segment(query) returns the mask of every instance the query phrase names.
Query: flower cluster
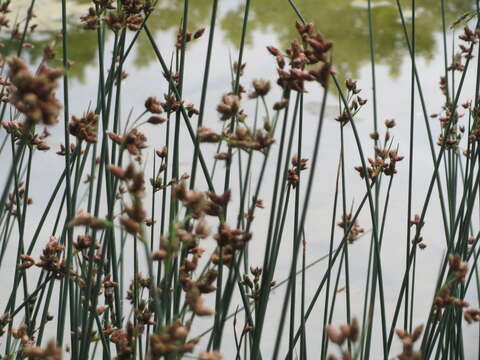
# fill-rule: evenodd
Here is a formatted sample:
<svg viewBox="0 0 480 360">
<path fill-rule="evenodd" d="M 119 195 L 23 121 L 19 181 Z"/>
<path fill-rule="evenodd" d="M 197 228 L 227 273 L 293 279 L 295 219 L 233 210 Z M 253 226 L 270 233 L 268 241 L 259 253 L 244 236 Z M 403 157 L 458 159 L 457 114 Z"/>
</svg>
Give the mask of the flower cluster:
<svg viewBox="0 0 480 360">
<path fill-rule="evenodd" d="M 18 199 L 20 200 L 20 204 L 17 203 L 17 196 L 13 193 L 9 193 L 8 196 L 8 202 L 5 207 L 9 214 L 13 216 L 17 216 L 18 212 L 17 209 L 22 206 L 25 201 L 27 205 L 31 205 L 33 202 L 32 198 L 28 197 L 26 200 L 26 191 L 24 185 L 25 185 L 23 181 L 18 183 Z"/>
<path fill-rule="evenodd" d="M 402 342 L 403 346 L 403 352 L 397 356 L 399 360 L 421 360 L 422 358 L 421 353 L 413 350 L 413 346 L 415 342 L 419 339 L 423 330 L 423 326 L 419 325 L 421 326 L 416 327 L 412 333 L 408 333 L 407 331 L 399 329 L 396 330 L 396 333 Z"/>
<path fill-rule="evenodd" d="M 305 25 L 296 22 L 296 28 L 303 42 L 303 46 L 295 41 L 291 43 L 291 47 L 286 50 L 285 54 L 282 54 L 280 50 L 272 46 L 267 47 L 268 50 L 276 59 L 279 77 L 277 83 L 285 90 L 292 90 L 300 92 L 305 92 L 304 81 L 317 81 L 324 87 L 326 87 L 330 76 L 333 72 L 330 60 L 327 59 L 328 53 L 332 46 L 332 42 L 326 40 L 322 34 L 318 32 L 313 23 L 309 23 Z M 286 58 L 288 61 L 290 68 L 286 70 Z M 307 65 L 314 68 L 306 70 Z"/>
<path fill-rule="evenodd" d="M 192 34 L 191 32 L 187 31 L 184 37 L 183 29 L 180 27 L 177 32 L 177 40 L 175 45 L 177 49 L 182 47 L 183 40 L 185 37 L 185 43 L 187 43 L 193 40 L 199 39 L 203 34 L 205 32 L 205 28 L 201 28 L 197 30 Z"/>
<path fill-rule="evenodd" d="M 187 340 L 191 324 L 190 322 L 183 324 L 178 320 L 164 327 L 162 331 L 158 334 L 153 334 L 150 339 L 151 359 L 153 360 L 157 360 L 163 357 L 167 357 L 174 354 L 179 355 L 192 352 L 199 339 L 193 339 Z"/>
<path fill-rule="evenodd" d="M 147 139 L 145 135 L 137 128 L 133 128 L 133 129 L 123 135 L 119 135 L 112 132 L 108 133 L 108 135 L 112 141 L 126 148 L 128 152 L 132 155 L 140 155 L 142 150 L 147 147 L 146 143 Z"/>
<path fill-rule="evenodd" d="M 57 79 L 61 76 L 62 72 L 59 70 L 49 68 L 42 64 L 36 73 L 32 74 L 24 61 L 19 58 L 12 58 L 8 61 L 9 67 L 8 75 L 12 84 L 8 88 L 10 94 L 9 101 L 17 110 L 25 115 L 25 120 L 28 127 L 38 124 L 52 125 L 57 123 L 61 105 L 54 92 L 58 85 Z"/>
<path fill-rule="evenodd" d="M 64 250 L 64 247 L 58 242 L 56 238 L 52 237 L 45 247 L 41 256 L 40 257 L 40 261 L 36 263 L 37 266 L 42 268 L 48 272 L 51 272 L 54 277 L 58 279 L 62 277 L 65 273 L 66 269 L 66 264 L 65 260 L 62 260 L 61 257 Z"/>
<path fill-rule="evenodd" d="M 298 159 L 298 156 L 294 155 L 291 160 L 292 168 L 288 168 L 287 181 L 288 185 L 292 186 L 294 189 L 297 186 L 300 179 L 300 172 L 307 169 L 307 165 L 308 159 L 306 158 Z"/>
<path fill-rule="evenodd" d="M 234 117 L 240 112 L 240 97 L 237 95 L 232 93 L 228 93 L 222 96 L 221 103 L 217 105 L 217 111 L 221 115 L 220 120 L 224 121 Z"/>
<path fill-rule="evenodd" d="M 258 267 L 254 267 L 250 266 L 250 272 L 253 276 L 253 280 L 246 274 L 243 275 L 243 285 L 249 289 L 249 293 L 248 296 L 256 302 L 260 297 L 261 291 L 261 281 L 262 269 Z"/>
<path fill-rule="evenodd" d="M 468 309 L 464 311 L 464 319 L 468 322 L 466 323 L 470 324 L 473 322 L 480 322 L 480 311 L 479 309 L 475 309 L 471 308 L 473 309 Z"/>
<path fill-rule="evenodd" d="M 10 121 L 2 121 L 2 126 L 6 131 L 7 133 L 11 135 L 14 141 L 22 141 L 26 144 L 31 147 L 35 147 L 38 151 L 46 151 L 50 149 L 50 147 L 45 140 L 45 139 L 51 135 L 49 131 L 45 127 L 42 133 L 36 133 L 32 130 L 35 130 L 26 123 L 20 123 L 14 119 Z"/>
<path fill-rule="evenodd" d="M 61 349 L 56 345 L 55 341 L 50 340 L 45 348 L 40 347 L 29 344 L 24 347 L 22 351 L 22 356 L 29 359 L 36 360 L 42 360 L 46 359 L 51 360 L 60 360 L 63 358 Z"/>
<path fill-rule="evenodd" d="M 347 124 L 350 120 L 352 118 L 358 113 L 362 106 L 366 104 L 367 100 L 361 98 L 358 94 L 362 91 L 357 86 L 357 81 L 350 79 L 346 79 L 345 83 L 347 90 L 347 94 L 348 112 L 346 108 L 342 111 L 341 115 L 334 119 L 343 126 Z"/>
<path fill-rule="evenodd" d="M 261 79 L 257 79 L 252 81 L 252 83 L 254 90 L 249 96 L 251 98 L 263 97 L 267 95 L 270 90 L 271 86 L 269 81 L 267 80 Z"/>
<path fill-rule="evenodd" d="M 473 45 L 477 43 L 479 34 L 478 35 L 478 31 L 472 31 L 467 24 L 464 28 L 464 32 L 457 37 L 467 44 L 458 44 L 459 50 L 454 56 L 451 65 L 446 69 L 449 71 L 456 71 L 463 72 L 465 68 L 464 64 L 462 62 L 462 57 L 467 59 L 473 57 L 471 54 L 471 49 Z"/>
<path fill-rule="evenodd" d="M 110 336 L 110 341 L 117 346 L 117 356 L 114 360 L 127 360 L 132 358 L 134 346 L 133 342 L 136 338 L 135 329 L 132 323 L 128 321 L 126 329 L 127 330 L 119 329 L 111 331 Z M 107 334 L 110 332 L 108 330 Z"/>
<path fill-rule="evenodd" d="M 448 262 L 450 267 L 450 269 L 453 273 L 457 281 L 463 283 L 465 282 L 465 278 L 467 274 L 468 268 L 468 264 L 466 261 L 462 261 L 460 255 L 456 254 L 455 255 L 451 254 L 450 254 L 448 258 Z"/>
<path fill-rule="evenodd" d="M 432 114 L 431 117 L 434 118 L 438 118 L 439 122 L 440 122 L 441 132 L 438 139 L 437 144 L 442 147 L 446 149 L 456 149 L 459 144 L 461 139 L 461 135 L 464 131 L 464 127 L 457 127 L 458 121 L 463 115 L 456 110 L 458 109 L 454 109 L 452 104 L 447 104 L 442 107 L 442 112 L 438 114 Z"/>
<path fill-rule="evenodd" d="M 106 227 L 107 226 L 107 222 L 103 220 L 96 218 L 92 215 L 84 210 L 80 209 L 76 214 L 74 218 L 69 222 L 69 226 L 88 226 L 93 229 L 101 229 Z"/>
<path fill-rule="evenodd" d="M 0 2 L 0 29 L 3 27 L 8 28 L 9 26 L 9 20 L 7 16 L 7 14 L 11 12 L 11 11 L 9 8 L 10 4 L 10 0 L 5 0 L 7 1 Z"/>
<path fill-rule="evenodd" d="M 217 242 L 218 246 L 214 253 L 211 257 L 212 262 L 215 264 L 219 264 L 221 260 L 223 265 L 230 266 L 232 265 L 232 261 L 236 251 L 243 249 L 252 238 L 252 234 L 240 229 L 233 229 L 228 225 L 222 222 L 218 227 L 217 233 L 214 236 L 214 238 Z"/>
<path fill-rule="evenodd" d="M 146 16 L 152 12 L 154 7 L 154 2 L 150 0 L 127 0 L 123 2 L 121 9 L 116 9 L 112 0 L 93 0 L 95 7 L 91 7 L 88 9 L 88 13 L 80 17 L 81 22 L 84 24 L 84 29 L 89 30 L 95 30 L 99 28 L 101 20 L 106 24 L 107 24 L 112 31 L 117 32 L 125 28 L 125 27 L 132 31 L 138 31 L 142 26 Z"/>
<path fill-rule="evenodd" d="M 274 143 L 274 139 L 271 134 L 267 131 L 263 131 L 258 129 L 253 132 L 248 128 L 244 127 L 238 126 L 234 132 L 224 132 L 223 136 L 225 137 L 227 142 L 230 147 L 234 148 L 238 148 L 248 152 L 254 150 L 264 152 L 268 150 L 270 146 Z"/>
<path fill-rule="evenodd" d="M 352 213 L 348 213 L 343 215 L 343 219 L 337 225 L 341 228 L 347 231 L 350 227 L 350 229 L 347 235 L 347 239 L 349 243 L 353 243 L 364 233 L 364 229 L 360 226 L 357 220 L 352 221 Z"/>
<path fill-rule="evenodd" d="M 125 204 L 123 209 L 127 216 L 120 218 L 120 222 L 121 224 L 127 232 L 133 235 L 140 234 L 143 232 L 142 225 L 146 217 L 146 213 L 143 207 L 142 200 L 145 188 L 144 185 L 145 182 L 143 172 L 136 169 L 134 165 L 130 164 L 125 170 L 114 165 L 109 165 L 109 170 L 114 176 L 128 184 L 128 191 L 131 196 L 132 202 L 130 205 Z"/>
<path fill-rule="evenodd" d="M 217 271 L 212 269 L 207 271 L 197 280 L 193 280 L 193 274 L 197 269 L 199 261 L 205 250 L 199 247 L 199 239 L 206 239 L 210 234 L 211 230 L 205 219 L 201 218 L 197 223 L 194 230 L 191 223 L 186 224 L 184 228 L 178 228 L 176 232 L 177 237 L 183 245 L 187 255 L 180 268 L 179 275 L 179 279 L 186 294 L 185 298 L 190 310 L 197 316 L 205 316 L 212 315 L 213 311 L 204 305 L 203 294 L 207 294 L 212 292 L 216 289 L 213 284 L 217 276 Z"/>
<path fill-rule="evenodd" d="M 347 350 L 343 350 L 342 347 L 347 340 L 352 342 L 356 342 L 358 340 L 360 331 L 358 323 L 354 317 L 350 324 L 344 324 L 339 327 L 339 330 L 337 330 L 331 326 L 326 326 L 325 330 L 327 333 L 329 340 L 331 341 L 340 347 L 342 354 L 342 359 L 347 360 L 352 358 L 351 352 Z M 328 360 L 337 360 L 337 357 L 333 355 L 329 355 Z"/>
<path fill-rule="evenodd" d="M 381 174 L 388 176 L 392 176 L 397 173 L 396 164 L 404 159 L 405 157 L 398 155 L 398 149 L 390 149 L 391 145 L 389 142 L 390 138 L 389 129 L 393 128 L 396 124 L 394 120 L 385 120 L 385 126 L 387 130 L 385 134 L 383 146 L 375 146 L 374 148 L 375 158 L 368 158 L 369 166 L 366 173 L 363 166 L 356 166 L 355 169 L 363 179 L 367 175 L 370 179 L 374 180 Z M 376 141 L 379 139 L 379 134 L 375 132 L 369 136 Z"/>
<path fill-rule="evenodd" d="M 174 198 L 181 201 L 188 211 L 191 216 L 195 219 L 199 219 L 206 215 L 214 216 L 216 217 L 220 215 L 230 199 L 230 191 L 228 190 L 219 195 L 212 192 L 205 193 L 193 190 L 187 190 L 185 182 L 182 181 L 174 187 Z"/>
<path fill-rule="evenodd" d="M 461 260 L 460 255 L 456 254 L 449 254 L 448 260 L 450 271 L 453 276 L 453 280 L 447 281 L 437 293 L 434 299 L 434 304 L 437 308 L 439 310 L 447 306 L 452 304 L 458 307 L 463 308 L 470 306 L 464 299 L 457 298 L 452 295 L 454 288 L 456 282 L 464 283 L 468 268 L 467 262 Z"/>
<path fill-rule="evenodd" d="M 69 124 L 69 131 L 71 135 L 75 136 L 78 140 L 83 141 L 90 143 L 95 143 L 97 140 L 97 131 L 98 115 L 91 111 L 81 117 L 72 116 L 72 120 Z"/>
<path fill-rule="evenodd" d="M 150 97 L 145 101 L 145 105 L 146 111 L 150 112 L 153 115 L 146 121 L 149 123 L 153 125 L 161 124 L 167 121 L 167 119 L 158 115 L 161 114 L 164 112 L 161 101 L 154 97 Z"/>
</svg>

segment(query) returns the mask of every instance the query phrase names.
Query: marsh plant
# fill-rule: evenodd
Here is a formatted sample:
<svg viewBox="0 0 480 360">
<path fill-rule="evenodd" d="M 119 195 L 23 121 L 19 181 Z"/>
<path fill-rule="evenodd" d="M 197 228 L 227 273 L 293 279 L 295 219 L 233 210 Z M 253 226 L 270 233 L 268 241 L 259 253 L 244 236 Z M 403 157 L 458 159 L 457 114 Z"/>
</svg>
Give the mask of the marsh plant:
<svg viewBox="0 0 480 360">
<path fill-rule="evenodd" d="M 444 0 L 439 0 L 438 19 L 444 63 L 437 85 L 424 82 L 416 62 L 416 4 L 394 1 L 400 38 L 410 61 L 410 86 L 409 119 L 380 119 L 376 108 L 387 94 L 379 92 L 376 85 L 377 33 L 372 3 L 358 13 L 367 23 L 372 89 L 364 90 L 362 84 L 336 68 L 336 44 L 322 33 L 322 23 L 314 24 L 302 10 L 301 1 L 283 0 L 284 10 L 297 16 L 296 23 L 284 24 L 292 38 L 288 45 L 270 44 L 261 59 L 276 70 L 276 78 L 246 80 L 250 65 L 245 62 L 252 0 L 246 0 L 241 8 L 238 51 L 231 54 L 230 81 L 224 84 L 224 94 L 212 104 L 210 79 L 213 65 L 219 1 L 205 3 L 211 20 L 203 26 L 192 25 L 189 0 L 178 1 L 182 10 L 170 48 L 159 46 L 150 26 L 161 6 L 154 0 L 92 0 L 79 20 L 80 26 L 72 25 L 69 0 L 55 2 L 61 15 L 61 30 L 44 45 L 40 58 L 31 55 L 37 33 L 35 0 L 18 16 L 11 17 L 9 0 L 0 3 L 1 47 L 9 50 L 0 63 L 2 189 L 0 200 L 0 270 L 2 282 L 0 328 L 1 353 L 3 359 L 178 359 L 303 359 L 314 356 L 324 359 L 468 359 L 478 357 L 478 341 L 480 286 L 478 270 L 480 155 L 480 33 L 478 4 L 469 4 L 469 12 L 456 14 L 455 21 L 447 21 Z M 88 37 L 95 51 L 96 91 L 80 113 L 73 113 L 70 77 L 76 65 L 70 58 L 72 31 L 76 37 Z M 150 96 L 126 113 L 121 105 L 131 99 L 125 65 L 141 40 L 142 49 L 155 55 L 157 76 L 164 91 Z M 312 207 L 320 201 L 313 193 L 328 177 L 334 181 L 327 200 L 332 209 L 320 234 L 310 234 Z M 191 77 L 185 66 L 192 44 L 200 43 L 205 48 L 199 98 L 189 98 L 186 90 Z M 328 153 L 335 157 L 336 171 L 326 171 L 321 159 L 324 122 L 334 122 L 339 142 Z M 438 267 L 431 296 L 414 296 L 423 288 L 416 265 L 426 261 Z M 431 159 L 425 179 L 415 172 L 414 136 L 423 139 L 423 149 Z M 405 252 L 396 258 L 394 278 L 386 271 L 384 255 L 393 242 L 401 244 Z M 314 122 L 304 123 L 304 99 L 307 95 L 319 100 Z M 424 89 L 430 87 L 442 96 L 443 107 L 428 111 Z M 43 167 L 52 188 L 39 196 L 34 171 Z M 391 197 L 399 190 L 406 201 L 401 214 L 391 212 Z M 401 143 L 394 135 L 399 121 L 409 124 L 409 137 Z M 55 170 L 41 157 L 47 152 L 57 153 L 62 165 Z M 412 196 L 417 181 L 427 184 L 418 208 Z M 358 130 L 357 121 L 369 107 L 368 135 Z M 352 271 L 366 269 L 361 289 L 351 283 Z M 363 184 L 362 197 L 354 199 L 349 188 L 352 180 Z M 427 221 L 434 221 L 442 236 L 433 240 L 426 228 Z M 334 120 L 326 116 L 327 99 L 338 103 Z M 405 235 L 388 230 L 391 219 L 404 225 Z M 409 179 L 406 189 L 395 189 L 400 171 Z M 368 243 L 366 257 L 349 250 L 360 243 Z M 329 253 L 312 253 L 314 242 L 323 242 Z M 435 206 L 440 208 L 440 220 L 433 220 L 429 212 Z M 431 246 L 441 247 L 441 259 L 428 253 Z M 52 132 L 62 137 L 60 146 L 53 148 Z M 310 147 L 304 145 L 306 130 L 314 140 Z M 188 171 L 182 171 L 181 159 L 189 157 Z M 33 203 L 41 209 L 40 215 L 31 215 Z M 424 124 L 425 131 L 417 133 L 416 122 Z M 308 270 L 320 262 L 323 270 Z M 312 330 L 312 324 L 320 324 L 320 331 Z"/>
</svg>

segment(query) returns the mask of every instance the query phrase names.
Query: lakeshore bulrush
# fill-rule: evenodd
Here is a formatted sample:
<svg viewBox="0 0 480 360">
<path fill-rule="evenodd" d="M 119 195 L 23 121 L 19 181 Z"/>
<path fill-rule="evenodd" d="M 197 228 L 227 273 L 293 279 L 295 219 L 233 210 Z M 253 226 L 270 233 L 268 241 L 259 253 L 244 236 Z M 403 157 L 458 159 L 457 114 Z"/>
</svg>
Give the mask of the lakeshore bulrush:
<svg viewBox="0 0 480 360">
<path fill-rule="evenodd" d="M 369 2 L 364 9 L 355 8 L 355 21 L 344 27 L 344 13 L 335 25 L 370 53 L 364 69 L 346 68 L 357 48 L 343 49 L 349 43 L 329 36 L 335 33 L 328 21 L 310 22 L 317 14 L 302 11 L 310 2 L 285 1 L 276 11 L 288 12 L 299 19 L 294 23 L 282 22 L 283 29 L 261 24 L 267 40 L 282 38 L 253 58 L 249 53 L 257 40 L 253 35 L 264 4 L 248 1 L 231 11 L 215 0 L 199 5 L 192 1 L 160 2 L 149 0 L 88 0 L 77 15 L 75 2 L 59 1 L 55 36 L 44 28 L 45 4 L 32 1 L 20 8 L 10 0 L 0 0 L 0 133 L 0 153 L 4 166 L 0 204 L 0 270 L 6 285 L 0 312 L 0 350 L 2 359 L 201 359 L 306 359 L 313 356 L 331 360 L 472 358 L 480 321 L 478 271 L 478 229 L 480 98 L 478 9 L 473 6 L 454 16 L 441 3 L 438 12 L 438 53 L 442 60 L 431 85 L 420 60 L 423 43 L 432 41 L 422 29 L 430 3 L 379 7 Z M 385 91 L 376 71 L 389 50 L 382 43 L 390 28 L 381 21 L 395 18 L 395 45 L 405 42 L 404 55 L 394 52 L 411 86 Z M 90 47 L 95 75 L 82 77 L 95 91 L 78 96 L 78 68 L 83 60 L 77 47 Z M 236 47 L 230 49 L 224 70 L 218 30 L 234 26 Z M 145 78 L 138 77 L 132 53 L 154 59 Z M 331 19 L 337 15 L 328 1 L 317 10 Z M 382 105 L 403 102 L 401 114 Z M 441 104 L 424 91 L 431 88 Z M 355 22 L 368 24 L 360 33 Z M 439 107 L 427 114 L 433 103 Z"/>
</svg>

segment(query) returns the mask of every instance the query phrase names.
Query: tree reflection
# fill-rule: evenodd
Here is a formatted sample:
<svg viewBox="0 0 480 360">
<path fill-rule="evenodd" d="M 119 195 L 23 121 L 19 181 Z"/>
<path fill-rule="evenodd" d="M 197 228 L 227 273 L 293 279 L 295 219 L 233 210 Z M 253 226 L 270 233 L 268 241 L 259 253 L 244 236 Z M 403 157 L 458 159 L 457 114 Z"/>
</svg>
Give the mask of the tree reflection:
<svg viewBox="0 0 480 360">
<path fill-rule="evenodd" d="M 327 38 L 333 40 L 335 44 L 333 55 L 336 69 L 343 74 L 356 77 L 360 68 L 370 62 L 367 4 L 366 0 L 298 0 L 296 4 L 309 21 L 314 21 Z M 392 76 L 399 74 L 400 65 L 408 53 L 395 0 L 372 0 L 375 41 L 376 61 L 387 66 Z M 293 24 L 296 18 L 287 1 L 271 0 L 251 1 L 250 17 L 246 47 L 255 46 L 255 32 L 270 34 L 276 38 L 277 45 L 287 46 L 289 42 L 297 37 Z M 440 4 L 439 0 L 417 0 L 416 15 L 416 55 L 430 60 L 435 54 L 435 37 L 441 29 Z M 73 18 L 68 37 L 69 44 L 75 44 L 69 48 L 69 56 L 75 63 L 70 72 L 71 76 L 81 82 L 85 79 L 87 67 L 97 61 L 96 33 L 84 30 L 77 23 L 78 19 Z M 149 28 L 154 33 L 171 32 L 173 46 L 175 32 L 181 22 L 183 11 L 183 0 L 163 0 L 149 20 Z M 238 47 L 240 40 L 244 11 L 243 3 L 227 10 L 220 0 L 217 24 L 227 42 Z M 196 0 L 190 2 L 189 15 L 189 29 L 195 30 L 201 27 L 209 27 L 212 0 Z M 137 49 L 143 49 L 134 53 L 134 65 L 139 68 L 149 65 L 155 58 L 146 36 L 141 35 L 138 40 Z M 54 38 L 55 31 L 49 30 L 38 34 L 29 40 L 34 46 L 26 50 L 34 63 L 41 58 L 43 46 Z M 459 16 L 470 9 L 471 2 L 463 0 L 449 0 L 447 4 L 447 22 L 451 23 Z M 5 47 L 2 51 L 3 56 L 15 54 L 18 45 L 16 40 L 4 40 Z M 401 1 L 407 22 L 410 23 L 410 1 Z M 75 0 L 79 4 L 89 5 L 89 0 Z M 39 8 L 36 13 L 39 17 L 44 15 Z"/>
</svg>

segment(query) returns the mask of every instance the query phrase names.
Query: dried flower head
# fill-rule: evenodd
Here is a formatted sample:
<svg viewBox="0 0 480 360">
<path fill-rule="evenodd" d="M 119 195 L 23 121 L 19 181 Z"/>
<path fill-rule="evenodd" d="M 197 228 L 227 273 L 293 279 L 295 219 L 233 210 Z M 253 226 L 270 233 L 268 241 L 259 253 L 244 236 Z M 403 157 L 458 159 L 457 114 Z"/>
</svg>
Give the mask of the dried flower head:
<svg viewBox="0 0 480 360">
<path fill-rule="evenodd" d="M 255 79 L 257 80 L 253 80 L 252 84 L 254 88 L 254 92 L 252 92 L 249 96 L 250 98 L 254 98 L 266 96 L 270 90 L 271 86 L 269 81 L 268 80 L 260 79 Z"/>
<path fill-rule="evenodd" d="M 160 333 L 152 335 L 150 339 L 150 354 L 152 359 L 158 359 L 174 354 L 179 355 L 193 352 L 195 346 L 199 340 L 197 339 L 193 339 L 187 340 L 188 334 L 190 330 L 191 323 L 182 324 L 179 320 L 165 326 Z"/>
<path fill-rule="evenodd" d="M 124 136 L 124 145 L 127 149 L 132 155 L 138 155 L 141 151 L 142 149 L 146 148 L 146 143 L 147 139 L 144 134 L 140 132 L 137 128 L 134 128 Z"/>
<path fill-rule="evenodd" d="M 34 346 L 32 344 L 28 344 L 23 348 L 22 352 L 22 356 L 29 359 L 36 360 L 60 360 L 63 358 L 61 349 L 57 346 L 55 340 L 50 340 L 45 348 Z"/>
<path fill-rule="evenodd" d="M 239 96 L 235 94 L 229 93 L 222 96 L 221 103 L 217 105 L 217 110 L 221 116 L 221 120 L 225 121 L 226 120 L 235 116 L 239 112 L 240 108 L 240 100 Z"/>
<path fill-rule="evenodd" d="M 402 342 L 403 346 L 403 352 L 398 355 L 398 359 L 403 360 L 421 360 L 422 358 L 421 353 L 413 350 L 413 346 L 415 342 L 419 339 L 423 330 L 423 326 L 421 325 L 416 327 L 412 333 L 408 333 L 407 331 L 399 329 L 396 330 L 396 333 Z"/>
<path fill-rule="evenodd" d="M 80 118 L 73 116 L 71 121 L 69 124 L 69 132 L 80 140 L 85 141 L 89 143 L 95 143 L 97 140 L 97 131 L 98 115 L 91 111 L 87 113 L 87 114 Z"/>
<path fill-rule="evenodd" d="M 9 70 L 8 74 L 11 84 L 9 88 L 10 94 L 9 102 L 15 106 L 19 112 L 24 114 L 27 125 L 31 126 L 36 124 L 53 125 L 57 123 L 61 105 L 54 92 L 58 85 L 57 79 L 61 76 L 62 72 L 58 70 L 49 68 L 45 65 L 41 65 L 36 74 L 32 74 L 23 60 L 19 58 L 11 58 L 8 62 L 9 66 Z"/>
<path fill-rule="evenodd" d="M 145 102 L 145 107 L 148 112 L 155 114 L 160 114 L 164 112 L 161 102 L 156 98 L 154 97 L 149 97 Z"/>
</svg>

